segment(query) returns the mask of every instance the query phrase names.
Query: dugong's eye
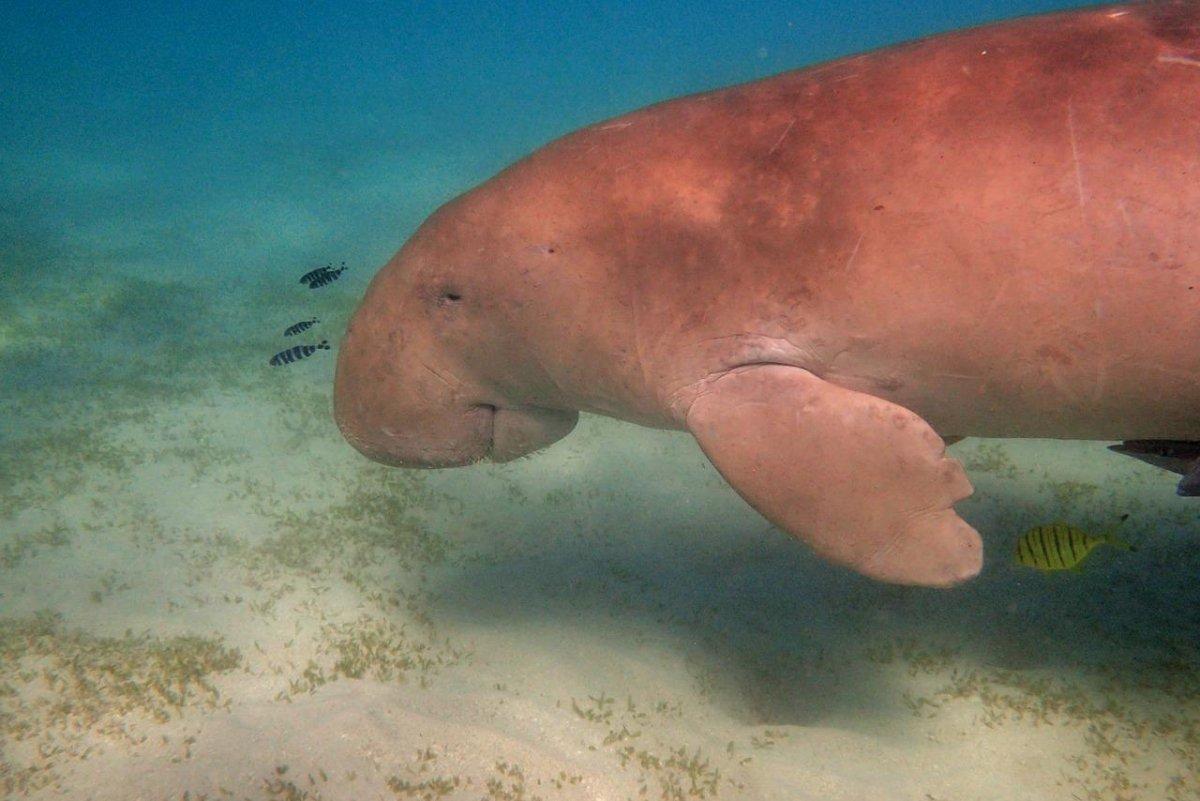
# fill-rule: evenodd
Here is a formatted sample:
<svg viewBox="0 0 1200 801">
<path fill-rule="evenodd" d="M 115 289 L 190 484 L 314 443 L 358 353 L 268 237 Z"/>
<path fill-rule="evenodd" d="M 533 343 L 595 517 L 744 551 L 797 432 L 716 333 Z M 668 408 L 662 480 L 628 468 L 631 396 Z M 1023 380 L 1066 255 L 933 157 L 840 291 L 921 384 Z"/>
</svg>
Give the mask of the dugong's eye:
<svg viewBox="0 0 1200 801">
<path fill-rule="evenodd" d="M 437 300 L 438 305 L 445 306 L 456 304 L 461 301 L 462 295 L 458 290 L 450 288 L 445 288 L 439 294 Z"/>
</svg>

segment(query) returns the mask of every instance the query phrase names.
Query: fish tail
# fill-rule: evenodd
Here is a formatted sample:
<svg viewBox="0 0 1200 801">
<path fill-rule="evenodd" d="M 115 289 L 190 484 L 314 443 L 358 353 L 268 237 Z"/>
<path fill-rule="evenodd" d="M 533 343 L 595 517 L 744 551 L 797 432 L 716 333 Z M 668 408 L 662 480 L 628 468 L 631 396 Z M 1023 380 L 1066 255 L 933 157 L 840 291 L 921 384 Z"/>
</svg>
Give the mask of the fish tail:
<svg viewBox="0 0 1200 801">
<path fill-rule="evenodd" d="M 1125 541 L 1111 534 L 1108 534 L 1103 537 L 1103 542 L 1118 549 L 1132 552 L 1136 552 L 1137 548 Z"/>
</svg>

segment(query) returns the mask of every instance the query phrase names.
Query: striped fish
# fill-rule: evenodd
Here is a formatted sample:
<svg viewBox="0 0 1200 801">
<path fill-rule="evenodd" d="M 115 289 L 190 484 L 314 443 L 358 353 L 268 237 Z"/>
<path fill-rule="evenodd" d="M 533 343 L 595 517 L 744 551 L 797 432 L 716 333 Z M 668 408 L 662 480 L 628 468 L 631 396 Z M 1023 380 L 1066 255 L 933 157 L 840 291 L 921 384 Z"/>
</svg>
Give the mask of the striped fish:
<svg viewBox="0 0 1200 801">
<path fill-rule="evenodd" d="M 291 363 L 309 357 L 318 350 L 322 349 L 329 350 L 330 346 L 326 340 L 322 340 L 318 345 L 297 345 L 285 350 L 281 351 L 273 356 L 269 361 L 269 366 L 280 366 Z"/>
<path fill-rule="evenodd" d="M 295 323 L 284 330 L 284 336 L 292 336 L 303 332 L 310 328 L 314 325 L 319 322 L 319 318 L 311 318 L 311 319 L 298 322 Z"/>
<path fill-rule="evenodd" d="M 1062 522 L 1032 528 L 1018 539 L 1015 551 L 1015 559 L 1020 564 L 1043 571 L 1076 570 L 1093 549 L 1101 545 L 1110 545 L 1122 550 L 1135 551 L 1134 547 L 1110 534 L 1096 536 Z"/>
<path fill-rule="evenodd" d="M 327 268 L 320 272 L 309 281 L 308 285 L 310 289 L 316 289 L 327 285 L 338 279 L 343 272 L 347 269 L 344 263 L 337 269 L 331 269 Z"/>
<path fill-rule="evenodd" d="M 319 276 L 331 270 L 332 268 L 330 264 L 311 270 L 300 277 L 299 282 L 303 284 L 308 284 Z"/>
</svg>

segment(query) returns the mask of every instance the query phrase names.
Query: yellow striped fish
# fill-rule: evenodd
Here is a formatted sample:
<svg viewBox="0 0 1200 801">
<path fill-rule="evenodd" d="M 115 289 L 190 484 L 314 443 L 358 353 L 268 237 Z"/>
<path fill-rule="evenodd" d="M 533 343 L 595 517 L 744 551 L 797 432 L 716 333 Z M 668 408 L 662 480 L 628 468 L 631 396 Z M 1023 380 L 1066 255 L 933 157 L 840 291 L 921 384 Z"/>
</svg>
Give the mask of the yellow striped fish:
<svg viewBox="0 0 1200 801">
<path fill-rule="evenodd" d="M 1101 545 L 1110 545 L 1122 550 L 1135 551 L 1134 547 L 1110 534 L 1095 536 L 1064 522 L 1058 522 L 1053 524 L 1034 527 L 1022 535 L 1017 541 L 1014 558 L 1020 564 L 1043 571 L 1076 570 L 1093 549 Z"/>
</svg>

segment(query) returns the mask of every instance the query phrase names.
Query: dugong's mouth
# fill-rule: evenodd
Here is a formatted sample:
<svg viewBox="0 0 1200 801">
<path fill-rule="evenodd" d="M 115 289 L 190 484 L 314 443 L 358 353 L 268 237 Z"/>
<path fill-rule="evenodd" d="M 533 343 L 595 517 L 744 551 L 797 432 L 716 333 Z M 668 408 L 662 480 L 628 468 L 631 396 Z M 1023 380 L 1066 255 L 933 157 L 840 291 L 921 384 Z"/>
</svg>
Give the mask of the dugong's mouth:
<svg viewBox="0 0 1200 801">
<path fill-rule="evenodd" d="M 338 423 L 343 435 L 354 448 L 371 460 L 392 466 L 416 468 L 444 468 L 470 465 L 486 459 L 495 462 L 510 461 L 545 447 L 570 433 L 577 421 L 578 413 L 573 410 L 558 410 L 531 406 L 501 407 L 490 404 L 476 404 L 457 414 L 443 412 L 403 417 L 402 422 L 392 421 L 375 425 L 362 425 L 339 415 Z"/>
<path fill-rule="evenodd" d="M 470 407 L 461 415 L 422 415 L 363 429 L 345 424 L 341 425 L 343 435 L 354 448 L 371 460 L 394 467 L 423 468 L 440 468 L 464 466 L 491 458 L 495 449 L 496 407 L 485 404 Z"/>
<path fill-rule="evenodd" d="M 556 409 L 534 406 L 492 407 L 490 446 L 486 455 L 494 462 L 505 462 L 531 453 L 546 447 L 569 434 L 578 421 L 578 411 Z"/>
</svg>

